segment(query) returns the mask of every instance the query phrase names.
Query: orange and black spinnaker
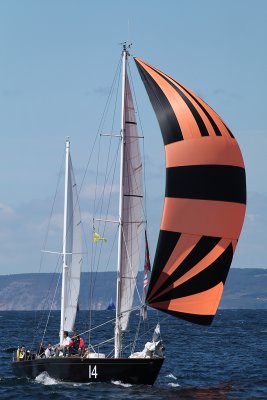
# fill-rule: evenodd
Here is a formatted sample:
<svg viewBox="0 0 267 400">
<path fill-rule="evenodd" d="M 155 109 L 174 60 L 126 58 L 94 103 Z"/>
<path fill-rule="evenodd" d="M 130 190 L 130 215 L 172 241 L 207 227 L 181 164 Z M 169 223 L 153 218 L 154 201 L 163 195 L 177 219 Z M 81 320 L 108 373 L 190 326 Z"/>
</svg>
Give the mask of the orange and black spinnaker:
<svg viewBox="0 0 267 400">
<path fill-rule="evenodd" d="M 159 122 L 165 147 L 166 165 L 166 191 L 161 226 L 151 278 L 146 300 L 148 305 L 183 319 L 196 323 L 206 325 L 211 323 L 218 307 L 226 279 L 244 220 L 246 204 L 246 180 L 243 159 L 238 144 L 233 135 L 217 113 L 193 92 L 164 73 L 139 59 L 135 58 L 138 69 Z"/>
</svg>

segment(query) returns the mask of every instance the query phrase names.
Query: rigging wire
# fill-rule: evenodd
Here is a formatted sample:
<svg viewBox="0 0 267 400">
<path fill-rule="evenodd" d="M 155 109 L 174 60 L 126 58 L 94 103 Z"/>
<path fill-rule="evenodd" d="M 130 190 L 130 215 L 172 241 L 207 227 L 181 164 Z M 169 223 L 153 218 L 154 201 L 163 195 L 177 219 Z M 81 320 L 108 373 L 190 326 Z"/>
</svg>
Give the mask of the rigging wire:
<svg viewBox="0 0 267 400">
<path fill-rule="evenodd" d="M 91 245 L 92 249 L 92 257 L 91 272 L 91 276 L 90 285 L 91 283 L 90 293 L 91 305 L 92 305 L 93 294 L 95 286 L 98 271 L 100 263 L 101 252 L 103 244 L 101 240 L 100 247 L 98 254 L 98 260 L 96 261 L 97 254 L 96 253 L 97 249 L 95 243 L 94 245 L 93 240 Z M 112 184 L 110 189 L 108 207 L 107 206 L 106 219 L 108 214 L 110 204 L 112 191 L 112 187 L 114 180 L 116 167 L 118 156 L 118 149 L 115 157 L 116 157 L 114 161 L 115 164 L 113 170 Z M 106 224 L 105 222 L 103 231 L 103 235 L 105 235 Z M 90 322 L 91 320 L 91 307 L 90 308 Z M 93 272 L 95 272 L 95 276 L 93 281 Z M 110 253 L 109 259 L 111 258 L 111 251 Z M 94 271 L 93 266 L 95 266 L 95 270 Z M 112 252 L 113 246 L 111 250 Z M 112 171 L 112 169 L 109 170 Z"/>
<path fill-rule="evenodd" d="M 141 303 L 141 297 L 136 283 L 136 278 L 134 276 L 134 272 L 133 270 L 131 261 L 127 247 L 124 233 L 124 230 L 122 229 L 123 238 L 125 247 L 128 260 L 130 267 L 130 268 L 132 275 L 132 279 L 134 279 L 135 281 L 135 287 L 140 301 Z"/>
<path fill-rule="evenodd" d="M 79 192 L 77 197 L 79 198 L 88 170 L 94 150 L 97 139 L 99 137 L 100 127 L 99 127 L 98 131 L 97 131 L 89 157 L 82 180 Z M 60 172 L 59 177 L 57 183 L 56 191 L 54 197 L 48 225 L 46 234 L 45 236 L 43 248 L 47 247 L 46 246 L 47 240 L 53 213 L 54 211 L 55 199 L 56 201 L 58 191 L 61 173 Z M 44 254 L 42 254 L 40 262 L 39 271 L 40 273 L 42 265 L 44 256 Z M 62 171 L 64 162 L 65 151 L 64 151 L 62 159 L 61 168 L 60 170 Z M 103 114 L 101 119 L 100 126 L 101 126 L 105 112 L 107 108 L 107 103 Z M 54 277 L 52 277 L 50 285 L 50 289 L 51 288 Z M 41 321 L 38 325 L 37 330 L 40 325 L 42 323 L 43 317 L 42 317 Z M 77 201 L 74 207 L 74 208 L 74 210 L 77 205 Z M 48 298 L 49 294 L 49 289 L 47 296 Z M 67 230 L 67 232 L 69 228 L 68 226 Z M 84 232 L 84 227 L 83 230 Z M 87 244 L 86 247 L 87 249 Z M 88 248 L 87 251 L 88 253 Z M 57 265 L 58 267 L 58 262 Z"/>
<path fill-rule="evenodd" d="M 45 337 L 49 321 L 51 313 L 55 298 L 59 284 L 60 280 L 60 273 L 59 275 L 56 287 L 54 294 L 54 296 L 52 300 L 49 312 L 47 319 L 47 320 L 43 334 L 42 338 L 42 342 L 44 341 L 44 337 Z"/>
<path fill-rule="evenodd" d="M 97 266 L 96 271 L 93 270 L 95 263 L 96 255 L 96 251 L 95 247 L 92 242 L 91 248 L 92 252 L 92 257 L 90 273 L 89 306 L 89 326 L 91 326 L 92 320 L 92 307 L 93 295 L 95 284 L 96 276 L 93 282 L 93 272 L 98 272 L 99 260 Z M 121 67 L 121 61 L 118 62 L 115 74 L 106 104 L 100 123 L 97 133 L 98 138 L 104 123 L 110 102 L 115 89 L 116 82 L 118 79 L 119 71 Z M 96 177 L 94 198 L 93 209 L 93 215 L 97 214 L 96 213 L 97 207 L 96 202 L 99 171 L 100 149 L 101 139 L 100 135 L 97 162 L 97 166 Z M 104 186 L 101 198 L 104 199 L 104 193 L 106 185 L 107 177 L 107 168 L 106 170 L 104 184 Z M 112 137 L 110 136 L 109 146 L 108 153 L 108 160 L 107 165 L 109 165 L 110 159 L 110 152 Z M 113 132 L 115 109 L 113 115 L 112 131 Z M 103 200 L 102 200 L 100 208 L 102 215 L 102 208 Z M 103 243 L 101 241 L 101 249 Z M 89 342 L 90 340 L 90 334 L 89 336 Z"/>
<path fill-rule="evenodd" d="M 83 176 L 78 194 L 78 199 L 80 196 L 81 192 L 83 188 L 84 183 L 89 167 L 94 151 L 100 132 L 102 128 L 103 123 L 109 103 L 111 98 L 112 88 L 111 88 L 105 107 L 101 117 L 100 123 L 93 142 L 93 146 L 92 146 Z M 91 265 L 91 269 L 89 285 L 89 303 L 91 300 L 91 295 L 90 295 L 92 284 L 92 263 Z M 86 251 L 88 255 L 88 251 L 87 242 L 85 241 Z M 91 315 L 89 312 L 89 317 L 90 323 L 91 325 Z M 84 228 L 83 226 L 83 231 L 86 238 L 86 233 L 84 232 Z M 92 253 L 92 261 L 93 259 L 93 251 Z M 118 69 L 118 65 L 116 69 L 116 72 Z M 116 77 L 117 72 L 115 74 Z M 89 258 L 87 261 L 89 262 Z"/>
<path fill-rule="evenodd" d="M 55 205 L 56 200 L 58 195 L 59 187 L 61 179 L 64 163 L 64 158 L 65 152 L 63 152 L 61 164 L 60 169 L 57 180 L 56 187 L 53 199 L 51 208 L 48 222 L 42 248 L 46 249 L 51 223 L 54 211 Z M 33 338 L 33 344 L 36 338 L 36 337 L 45 317 L 46 312 L 44 311 L 48 310 L 45 307 L 48 302 L 51 290 L 52 290 L 53 282 L 55 278 L 55 274 L 57 273 L 58 266 L 58 262 L 57 262 L 55 270 L 51 277 L 47 292 L 46 297 L 43 303 L 42 311 L 41 316 L 38 323 L 37 324 Z M 42 251 L 39 266 L 38 274 L 41 273 L 41 272 L 43 266 L 44 258 L 44 254 Z M 35 312 L 35 320 L 37 320 L 37 309 Z"/>
<path fill-rule="evenodd" d="M 119 150 L 119 145 L 115 156 L 113 172 L 112 178 L 108 199 L 107 209 L 104 221 L 103 235 L 105 235 L 106 227 L 107 222 L 106 222 L 108 215 L 110 207 L 112 191 L 112 189 L 114 182 L 116 170 L 117 160 L 118 162 Z M 96 270 L 97 273 L 99 267 L 100 261 L 101 252 L 103 244 L 103 242 L 101 242 L 97 265 Z M 102 210 L 101 208 L 101 212 L 100 216 L 102 216 Z M 109 170 L 112 171 L 112 169 Z"/>
</svg>

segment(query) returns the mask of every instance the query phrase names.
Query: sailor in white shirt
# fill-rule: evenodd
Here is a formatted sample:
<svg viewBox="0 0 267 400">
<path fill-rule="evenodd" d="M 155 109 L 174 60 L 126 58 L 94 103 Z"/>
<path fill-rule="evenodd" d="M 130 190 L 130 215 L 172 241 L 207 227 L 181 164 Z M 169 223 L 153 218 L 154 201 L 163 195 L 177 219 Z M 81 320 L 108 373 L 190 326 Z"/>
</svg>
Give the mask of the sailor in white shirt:
<svg viewBox="0 0 267 400">
<path fill-rule="evenodd" d="M 64 331 L 64 335 L 62 345 L 64 346 L 68 346 L 70 344 L 71 340 L 72 339 L 68 336 L 68 332 L 66 331 Z"/>
<path fill-rule="evenodd" d="M 49 358 L 55 354 L 54 351 L 54 350 L 51 343 L 49 343 L 47 349 L 45 351 L 45 357 L 48 358 Z"/>
<path fill-rule="evenodd" d="M 56 352 L 56 356 L 59 356 L 59 352 L 62 351 L 63 351 L 63 356 L 66 356 L 68 349 L 68 347 L 71 341 L 71 339 L 68 335 L 68 331 L 64 331 L 63 336 L 63 341 L 57 349 Z"/>
</svg>

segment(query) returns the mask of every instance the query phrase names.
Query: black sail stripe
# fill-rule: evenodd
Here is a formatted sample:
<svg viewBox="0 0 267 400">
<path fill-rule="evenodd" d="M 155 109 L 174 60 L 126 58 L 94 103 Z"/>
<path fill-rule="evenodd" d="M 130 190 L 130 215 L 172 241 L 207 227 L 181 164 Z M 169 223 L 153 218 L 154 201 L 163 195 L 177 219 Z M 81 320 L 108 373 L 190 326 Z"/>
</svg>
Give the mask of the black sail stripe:
<svg viewBox="0 0 267 400">
<path fill-rule="evenodd" d="M 191 165 L 189 166 L 171 167 L 166 169 L 166 190 L 165 197 L 184 198 L 193 199 L 212 200 L 232 202 L 246 204 L 246 185 L 245 172 L 244 168 L 235 166 L 221 165 Z"/>
<path fill-rule="evenodd" d="M 161 272 L 171 255 L 181 235 L 180 233 L 167 231 L 163 230 L 160 230 L 154 261 L 149 287 L 147 293 L 147 297 L 149 297 L 151 290 L 154 286 Z"/>
<path fill-rule="evenodd" d="M 190 96 L 194 99 L 205 114 L 212 126 L 214 130 L 216 136 L 222 136 L 222 134 L 216 123 L 208 111 L 201 103 L 198 99 L 198 98 L 188 91 L 186 87 L 176 81 L 175 81 L 178 85 L 182 87 L 188 94 Z M 229 135 L 233 138 L 233 134 Z M 218 116 L 219 119 L 219 115 L 213 110 Z M 209 107 L 211 108 L 210 105 Z"/>
<path fill-rule="evenodd" d="M 179 90 L 179 91 L 179 95 L 181 91 L 176 87 L 178 86 L 174 85 L 172 81 L 176 82 L 176 84 L 182 88 L 188 95 L 191 98 L 196 102 L 205 114 L 212 126 L 217 137 L 218 136 L 222 136 L 222 134 L 216 123 L 208 111 L 201 103 L 196 96 L 189 92 L 187 88 L 166 74 L 162 75 L 164 74 L 161 73 L 156 69 L 152 67 L 149 67 L 159 74 L 167 81 L 172 85 L 172 87 Z M 207 136 L 209 135 L 205 126 L 205 130 L 203 135 L 201 130 L 201 134 L 203 136 Z M 234 138 L 234 137 L 231 132 L 227 129 L 231 137 Z M 220 118 L 218 114 L 213 110 L 216 114 Z M 200 115 L 199 118 L 201 118 Z M 210 106 L 209 107 L 212 109 Z"/>
<path fill-rule="evenodd" d="M 151 67 L 150 68 L 152 69 L 162 77 L 167 83 L 171 85 L 184 101 L 190 110 L 199 128 L 199 129 L 201 136 L 209 136 L 209 134 L 206 126 L 202 118 L 192 102 L 191 102 L 190 98 L 185 95 L 173 82 L 166 78 L 167 77 L 157 70 Z M 191 97 L 189 93 L 187 92 L 189 95 Z"/>
<path fill-rule="evenodd" d="M 161 311 L 171 315 L 177 318 L 179 318 L 196 324 L 203 325 L 210 325 L 212 322 L 214 318 L 214 315 L 207 315 L 191 314 L 187 313 L 177 312 L 170 310 L 162 309 L 159 307 L 154 307 L 156 308 L 161 310 Z M 153 304 L 150 304 L 151 307 L 153 307 Z"/>
<path fill-rule="evenodd" d="M 176 86 L 171 82 L 167 80 L 171 85 L 179 94 L 185 102 L 190 110 L 199 128 L 199 129 L 201 136 L 209 136 L 209 133 L 203 120 L 199 113 L 193 104 L 187 96 Z"/>
<path fill-rule="evenodd" d="M 209 266 L 198 274 L 193 277 L 187 281 L 173 289 L 158 297 L 153 296 L 153 302 L 163 302 L 175 299 L 181 298 L 199 293 L 206 291 L 216 286 L 221 282 L 224 284 L 230 267 L 233 256 L 233 248 L 231 243 L 222 254 Z"/>
<path fill-rule="evenodd" d="M 139 73 L 147 91 L 149 98 L 154 110 L 158 120 L 162 134 L 163 140 L 165 145 L 178 141 L 183 140 L 183 135 L 179 123 L 172 107 L 166 96 L 160 87 L 144 68 L 135 60 Z"/>
<path fill-rule="evenodd" d="M 230 130 L 224 122 L 225 121 L 221 120 L 226 129 L 231 137 L 234 138 L 234 136 Z"/>
<path fill-rule="evenodd" d="M 188 255 L 176 269 L 168 279 L 164 283 L 152 296 L 154 302 L 157 295 L 159 293 L 170 286 L 181 277 L 189 271 L 198 263 L 209 253 L 211 252 L 221 239 L 216 237 L 203 236 L 192 250 Z M 157 260 L 155 258 L 155 266 Z M 152 270 L 154 271 L 154 265 Z"/>
<path fill-rule="evenodd" d="M 173 79 L 176 83 L 178 85 L 184 89 L 188 94 L 188 95 L 194 99 L 205 114 L 212 126 L 214 130 L 216 136 L 222 136 L 222 134 L 219 128 L 213 118 L 208 111 L 201 103 L 196 96 L 193 95 L 195 94 L 190 93 L 187 88 L 175 80 Z M 212 109 L 217 116 L 221 121 L 225 127 L 229 134 L 231 138 L 235 139 L 234 136 L 230 130 L 226 125 L 219 115 L 217 114 L 215 110 L 213 110 L 202 98 L 201 100 L 211 109 Z M 168 77 L 171 79 L 173 78 Z"/>
</svg>

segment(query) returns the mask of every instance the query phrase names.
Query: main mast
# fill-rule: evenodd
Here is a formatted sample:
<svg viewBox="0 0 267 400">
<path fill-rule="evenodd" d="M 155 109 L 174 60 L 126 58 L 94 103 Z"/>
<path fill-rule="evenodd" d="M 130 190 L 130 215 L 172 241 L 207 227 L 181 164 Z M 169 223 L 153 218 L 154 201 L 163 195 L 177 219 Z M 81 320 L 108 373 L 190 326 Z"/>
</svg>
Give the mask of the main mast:
<svg viewBox="0 0 267 400">
<path fill-rule="evenodd" d="M 122 217 L 123 211 L 123 188 L 124 160 L 124 148 L 125 140 L 124 136 L 125 132 L 125 82 L 127 63 L 127 59 L 128 53 L 127 48 L 125 43 L 123 44 L 122 61 L 122 92 L 121 115 L 121 127 L 120 131 L 121 135 L 120 156 L 120 180 L 119 203 L 119 220 L 118 243 L 118 256 L 117 275 L 116 312 L 115 335 L 115 341 L 114 345 L 115 349 L 115 358 L 118 358 L 120 356 L 121 348 L 121 342 L 120 307 L 121 297 L 120 299 L 121 277 L 121 270 L 122 248 L 122 243 L 123 237 L 122 233 L 123 225 Z"/>
<path fill-rule="evenodd" d="M 62 251 L 63 255 L 62 281 L 61 304 L 61 309 L 60 332 L 60 343 L 62 343 L 63 339 L 64 328 L 65 316 L 65 297 L 66 287 L 65 289 L 66 283 L 66 275 L 68 267 L 66 263 L 66 250 L 67 228 L 67 221 L 68 199 L 68 188 L 69 166 L 70 143 L 70 142 L 68 137 L 66 143 L 66 147 L 65 170 L 65 178 L 64 201 L 64 210 L 63 233 L 63 247 Z"/>
</svg>

